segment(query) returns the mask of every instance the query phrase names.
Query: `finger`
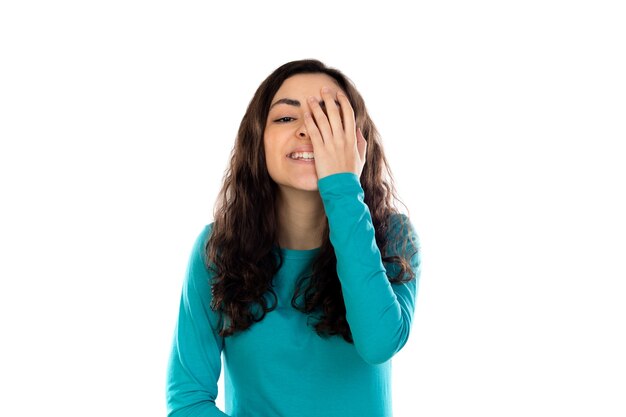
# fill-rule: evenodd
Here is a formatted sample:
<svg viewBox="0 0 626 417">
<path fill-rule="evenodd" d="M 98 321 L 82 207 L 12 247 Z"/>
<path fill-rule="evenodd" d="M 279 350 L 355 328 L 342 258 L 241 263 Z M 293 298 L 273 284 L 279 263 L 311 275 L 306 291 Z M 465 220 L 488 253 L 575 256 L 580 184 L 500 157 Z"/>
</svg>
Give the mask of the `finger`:
<svg viewBox="0 0 626 417">
<path fill-rule="evenodd" d="M 364 163 L 366 159 L 367 143 L 367 142 L 364 137 L 360 128 L 358 128 L 357 131 L 357 147 L 360 158 L 362 163 Z"/>
<path fill-rule="evenodd" d="M 314 120 L 309 112 L 304 112 L 304 119 L 305 125 L 308 134 L 311 139 L 312 144 L 314 149 L 314 157 L 317 157 L 316 153 L 322 149 L 323 149 L 324 143 L 322 136 Z"/>
<path fill-rule="evenodd" d="M 335 95 L 330 88 L 324 86 L 321 90 L 321 96 L 324 101 L 329 122 L 335 139 L 344 139 L 344 130 L 338 105 L 335 99 Z"/>
<path fill-rule="evenodd" d="M 315 97 L 309 97 L 308 100 L 309 105 L 313 119 L 324 141 L 325 144 L 327 140 L 332 139 L 332 130 L 328 120 L 318 101 Z"/>
<path fill-rule="evenodd" d="M 343 122 L 344 130 L 348 139 L 349 140 L 354 137 L 355 127 L 356 125 L 354 112 L 352 107 L 347 96 L 342 91 L 338 91 L 337 96 L 339 102 L 341 106 L 341 110 L 343 115 Z"/>
</svg>

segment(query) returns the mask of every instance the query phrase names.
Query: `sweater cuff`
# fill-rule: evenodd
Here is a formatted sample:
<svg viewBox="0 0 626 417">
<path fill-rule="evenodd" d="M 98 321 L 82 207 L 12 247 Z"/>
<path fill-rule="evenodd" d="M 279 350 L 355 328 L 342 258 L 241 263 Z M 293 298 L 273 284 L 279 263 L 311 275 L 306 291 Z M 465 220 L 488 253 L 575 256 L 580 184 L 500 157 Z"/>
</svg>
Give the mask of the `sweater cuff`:
<svg viewBox="0 0 626 417">
<path fill-rule="evenodd" d="M 357 237 L 366 241 L 370 241 L 370 236 L 361 234 L 366 230 L 373 229 L 369 209 L 364 200 L 365 196 L 357 175 L 351 172 L 341 172 L 324 177 L 318 181 L 318 187 L 327 217 L 330 229 L 330 239 L 337 253 L 355 246 L 348 242 Z"/>
<path fill-rule="evenodd" d="M 323 200 L 326 200 L 333 197 L 333 196 L 340 197 L 348 195 L 359 195 L 361 201 L 363 201 L 363 191 L 358 177 L 355 173 L 349 172 L 342 172 L 329 175 L 318 180 L 318 188 Z"/>
</svg>

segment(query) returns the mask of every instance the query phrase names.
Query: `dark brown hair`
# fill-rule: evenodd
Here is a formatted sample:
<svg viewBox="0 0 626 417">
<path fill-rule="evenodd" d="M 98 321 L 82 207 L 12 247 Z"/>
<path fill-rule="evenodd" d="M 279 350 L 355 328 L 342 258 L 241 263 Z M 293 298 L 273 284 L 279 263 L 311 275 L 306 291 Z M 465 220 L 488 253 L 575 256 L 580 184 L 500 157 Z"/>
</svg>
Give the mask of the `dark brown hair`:
<svg viewBox="0 0 626 417">
<path fill-rule="evenodd" d="M 331 76 L 346 94 L 354 110 L 356 122 L 367 142 L 367 158 L 360 180 L 364 193 L 364 201 L 369 208 L 375 230 L 376 242 L 381 252 L 383 262 L 396 264 L 397 275 L 388 277 L 391 283 L 401 284 L 415 279 L 408 261 L 413 254 L 386 256 L 386 250 L 392 245 L 406 251 L 408 240 L 406 232 L 409 218 L 392 207 L 397 199 L 392 175 L 383 152 L 378 132 L 367 111 L 363 99 L 350 80 L 339 71 L 328 67 L 318 60 L 301 60 L 287 63 L 279 67 L 262 82 L 255 93 L 242 119 L 214 211 L 214 221 L 211 235 L 205 247 L 209 267 L 213 272 L 211 309 L 220 312 L 220 336 L 225 337 L 246 329 L 264 318 L 266 313 L 276 309 L 276 303 L 269 307 L 266 295 L 272 295 L 277 303 L 277 297 L 272 287 L 272 279 L 282 265 L 283 259 L 276 245 L 278 233 L 275 198 L 278 187 L 268 173 L 263 142 L 264 131 L 272 98 L 285 80 L 295 74 L 322 73 Z M 326 219 L 322 245 L 312 265 L 312 275 L 299 277 L 291 303 L 293 307 L 315 319 L 314 329 L 320 336 L 341 335 L 349 344 L 353 342 L 348 322 L 340 283 L 336 270 L 336 258 L 329 236 L 329 227 Z M 400 232 L 390 236 L 390 220 L 395 214 L 400 221 Z M 303 304 L 295 302 L 303 291 Z"/>
</svg>

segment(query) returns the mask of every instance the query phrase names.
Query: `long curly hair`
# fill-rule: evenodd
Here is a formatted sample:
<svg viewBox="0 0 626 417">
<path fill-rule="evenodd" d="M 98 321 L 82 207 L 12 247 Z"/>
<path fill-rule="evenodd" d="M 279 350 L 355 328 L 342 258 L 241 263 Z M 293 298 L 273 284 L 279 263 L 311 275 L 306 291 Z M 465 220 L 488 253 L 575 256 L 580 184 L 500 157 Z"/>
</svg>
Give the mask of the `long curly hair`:
<svg viewBox="0 0 626 417">
<path fill-rule="evenodd" d="M 214 219 L 212 232 L 204 247 L 208 268 L 213 271 L 211 309 L 220 313 L 219 336 L 226 337 L 248 328 L 276 308 L 278 298 L 272 287 L 273 278 L 283 263 L 282 255 L 276 245 L 278 233 L 276 196 L 277 185 L 268 173 L 263 142 L 264 132 L 271 102 L 275 94 L 285 80 L 296 74 L 323 73 L 333 78 L 347 95 L 355 113 L 356 123 L 367 142 L 367 158 L 360 179 L 364 194 L 364 201 L 369 208 L 375 232 L 376 242 L 381 252 L 383 263 L 393 263 L 398 274 L 388 278 L 393 285 L 409 282 L 415 278 L 408 261 L 413 254 L 385 255 L 391 244 L 406 251 L 408 237 L 404 232 L 408 226 L 408 217 L 400 214 L 400 232 L 391 242 L 388 235 L 391 217 L 400 213 L 394 206 L 397 198 L 392 176 L 383 151 L 379 134 L 368 113 L 363 99 L 350 79 L 336 69 L 328 67 L 320 61 L 310 59 L 289 62 L 279 67 L 261 83 L 251 100 L 241 122 L 220 192 L 214 208 Z M 322 337 L 341 335 L 347 343 L 353 343 L 339 279 L 336 270 L 336 256 L 329 238 L 329 226 L 326 218 L 322 245 L 312 264 L 310 275 L 298 277 L 291 305 L 314 320 L 315 331 Z M 265 295 L 272 295 L 276 302 L 271 307 Z M 295 302 L 303 294 L 303 303 Z"/>
</svg>

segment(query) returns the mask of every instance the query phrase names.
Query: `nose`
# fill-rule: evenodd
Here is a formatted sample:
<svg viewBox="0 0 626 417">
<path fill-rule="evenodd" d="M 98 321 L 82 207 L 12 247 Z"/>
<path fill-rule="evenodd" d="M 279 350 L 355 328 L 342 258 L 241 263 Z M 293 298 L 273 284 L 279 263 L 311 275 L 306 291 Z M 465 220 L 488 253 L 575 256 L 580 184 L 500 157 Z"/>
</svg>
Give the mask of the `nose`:
<svg viewBox="0 0 626 417">
<path fill-rule="evenodd" d="M 299 127 L 296 133 L 299 138 L 303 139 L 308 137 L 308 133 L 304 124 L 303 122 Z"/>
</svg>

